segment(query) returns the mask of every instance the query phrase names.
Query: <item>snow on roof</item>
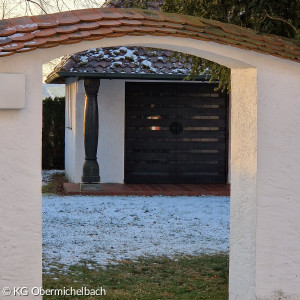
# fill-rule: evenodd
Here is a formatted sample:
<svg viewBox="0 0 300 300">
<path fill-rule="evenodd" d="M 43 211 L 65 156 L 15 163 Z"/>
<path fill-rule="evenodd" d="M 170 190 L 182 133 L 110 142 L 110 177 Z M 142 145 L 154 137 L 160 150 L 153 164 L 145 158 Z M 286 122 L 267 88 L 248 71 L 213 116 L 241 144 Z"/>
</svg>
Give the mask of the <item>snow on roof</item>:
<svg viewBox="0 0 300 300">
<path fill-rule="evenodd" d="M 122 46 L 122 47 L 92 49 L 82 52 L 74 54 L 65 58 L 47 78 L 51 78 L 56 73 L 80 73 L 87 72 L 85 73 L 128 74 L 149 74 L 172 75 L 189 75 L 192 67 L 191 58 L 179 57 L 176 52 L 167 50 L 138 47 L 126 47 Z"/>
</svg>

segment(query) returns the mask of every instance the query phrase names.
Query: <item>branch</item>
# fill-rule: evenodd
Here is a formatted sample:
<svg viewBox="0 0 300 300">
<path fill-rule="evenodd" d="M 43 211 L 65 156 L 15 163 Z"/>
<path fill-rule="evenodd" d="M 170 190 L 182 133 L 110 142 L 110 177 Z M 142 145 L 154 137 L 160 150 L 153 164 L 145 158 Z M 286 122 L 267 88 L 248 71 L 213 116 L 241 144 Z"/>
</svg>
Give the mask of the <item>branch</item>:
<svg viewBox="0 0 300 300">
<path fill-rule="evenodd" d="M 3 1 L 2 6 L 2 18 L 0 19 L 4 19 L 5 15 L 5 4 Z"/>
<path fill-rule="evenodd" d="M 47 14 L 47 12 L 39 3 L 32 0 L 26 0 L 26 2 L 35 4 L 36 5 L 46 14 Z"/>
<path fill-rule="evenodd" d="M 279 21 L 280 21 L 287 24 L 288 25 L 292 28 L 293 28 L 294 31 L 297 32 L 297 28 L 291 24 L 287 21 L 278 17 L 274 17 L 270 16 L 267 12 L 266 14 L 263 20 L 265 19 L 265 17 L 267 17 L 272 20 Z"/>
</svg>

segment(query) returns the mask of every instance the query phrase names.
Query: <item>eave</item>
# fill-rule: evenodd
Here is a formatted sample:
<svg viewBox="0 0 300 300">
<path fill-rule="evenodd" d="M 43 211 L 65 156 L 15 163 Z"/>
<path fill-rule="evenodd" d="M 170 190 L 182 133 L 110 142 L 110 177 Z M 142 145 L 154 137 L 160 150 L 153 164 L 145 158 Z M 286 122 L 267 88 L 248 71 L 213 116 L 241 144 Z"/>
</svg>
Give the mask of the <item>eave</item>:
<svg viewBox="0 0 300 300">
<path fill-rule="evenodd" d="M 103 73 L 91 72 L 93 73 L 85 72 L 56 72 L 51 77 L 47 78 L 46 83 L 61 83 L 61 84 L 65 83 L 65 79 L 69 77 L 75 77 L 79 79 L 89 77 L 89 78 L 112 79 L 116 79 L 139 80 L 185 80 L 187 77 L 187 75 L 183 75 L 161 74 L 138 74 L 116 73 Z M 193 81 L 208 81 L 210 76 L 205 75 L 201 75 L 193 77 Z"/>
</svg>

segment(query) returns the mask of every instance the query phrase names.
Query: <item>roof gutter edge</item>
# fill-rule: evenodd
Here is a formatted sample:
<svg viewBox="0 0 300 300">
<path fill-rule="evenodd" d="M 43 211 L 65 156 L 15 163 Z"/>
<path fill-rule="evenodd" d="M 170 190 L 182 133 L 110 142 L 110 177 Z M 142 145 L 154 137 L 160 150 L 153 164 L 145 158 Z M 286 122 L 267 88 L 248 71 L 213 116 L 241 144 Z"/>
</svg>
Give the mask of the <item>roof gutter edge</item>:
<svg viewBox="0 0 300 300">
<path fill-rule="evenodd" d="M 84 78 L 88 77 L 104 79 L 130 79 L 151 80 L 182 80 L 186 79 L 188 75 L 180 75 L 158 74 L 138 74 L 116 73 L 99 73 L 95 72 L 91 73 L 85 72 L 57 72 L 52 75 L 46 79 L 46 83 L 65 83 L 65 78 L 70 77 L 75 77 Z M 210 79 L 210 77 L 206 75 L 201 75 L 197 76 L 196 75 L 194 80 L 186 80 L 189 81 L 206 81 Z"/>
</svg>

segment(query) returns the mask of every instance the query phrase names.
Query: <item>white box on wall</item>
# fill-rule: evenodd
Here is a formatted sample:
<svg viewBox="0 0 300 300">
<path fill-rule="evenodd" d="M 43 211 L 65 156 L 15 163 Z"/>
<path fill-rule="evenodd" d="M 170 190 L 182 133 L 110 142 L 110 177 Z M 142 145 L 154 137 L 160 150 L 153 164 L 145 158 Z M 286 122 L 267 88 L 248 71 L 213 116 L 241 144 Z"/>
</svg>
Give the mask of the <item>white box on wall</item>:
<svg viewBox="0 0 300 300">
<path fill-rule="evenodd" d="M 0 73 L 0 109 L 20 109 L 24 108 L 25 104 L 25 74 L 20 74 Z"/>
</svg>

